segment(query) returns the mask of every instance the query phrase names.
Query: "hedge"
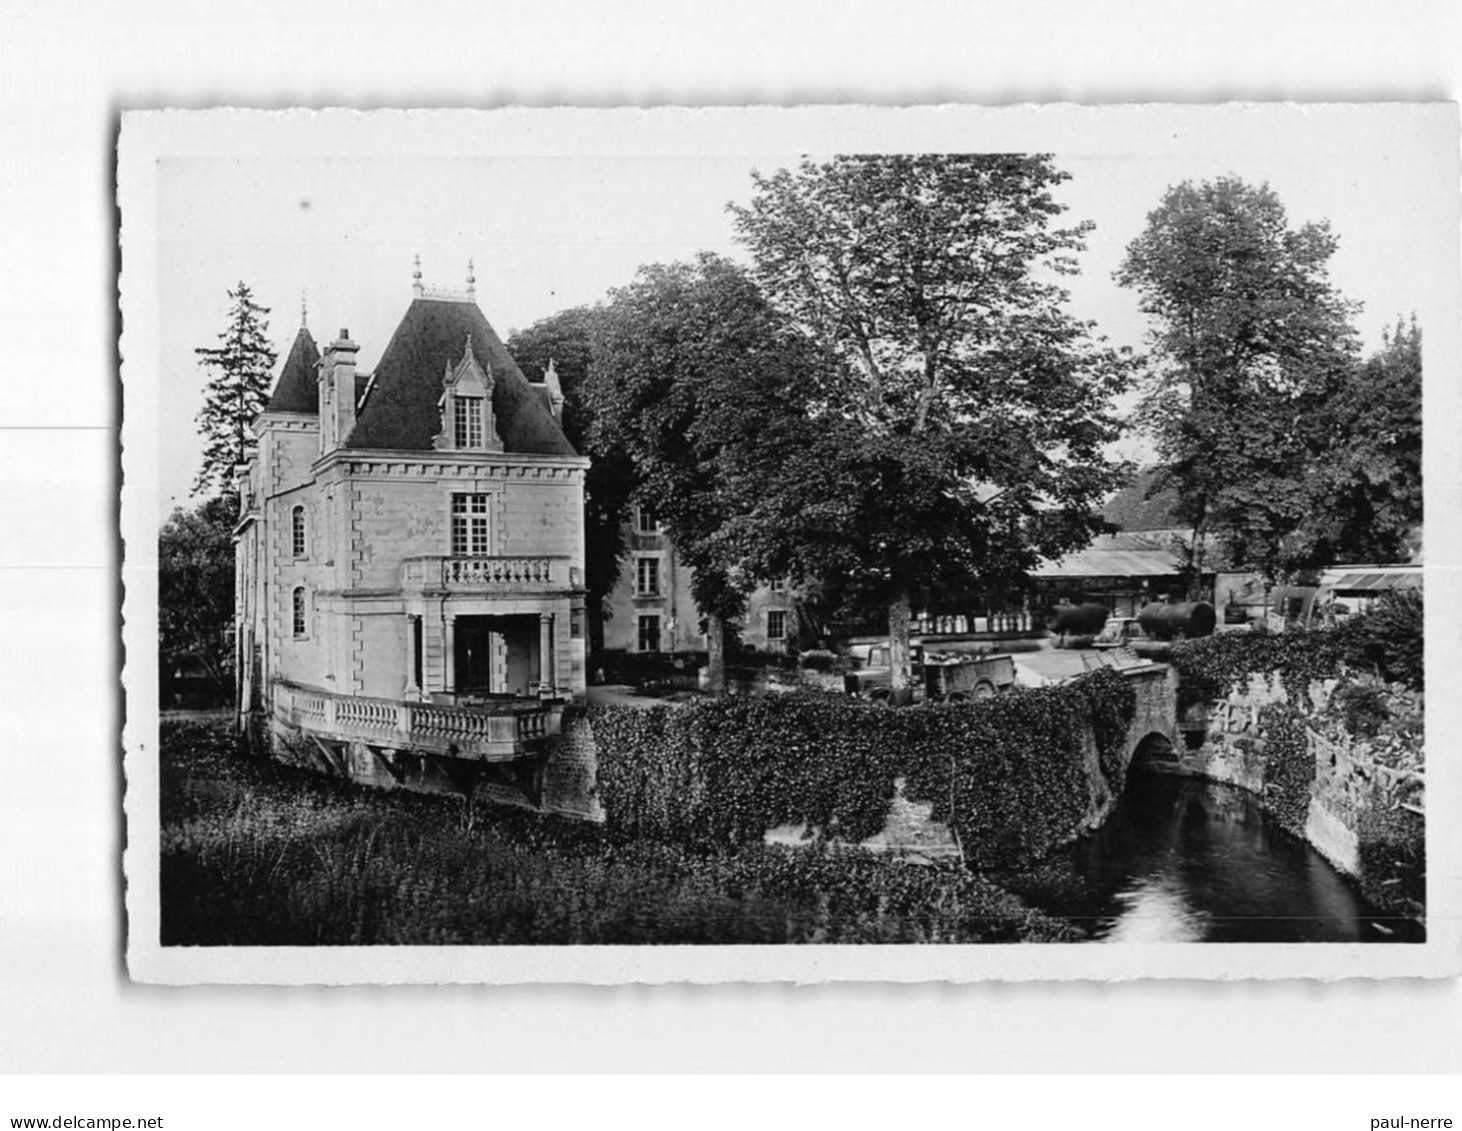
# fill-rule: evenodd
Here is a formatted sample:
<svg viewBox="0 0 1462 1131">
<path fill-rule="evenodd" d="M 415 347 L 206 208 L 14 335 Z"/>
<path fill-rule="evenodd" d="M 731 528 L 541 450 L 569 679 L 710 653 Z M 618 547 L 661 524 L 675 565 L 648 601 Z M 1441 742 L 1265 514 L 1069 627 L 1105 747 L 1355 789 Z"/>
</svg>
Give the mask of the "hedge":
<svg viewBox="0 0 1462 1131">
<path fill-rule="evenodd" d="M 1421 594 L 1410 591 L 1387 596 L 1372 613 L 1347 618 L 1332 628 L 1292 628 L 1278 634 L 1262 632 L 1228 633 L 1174 644 L 1170 660 L 1180 675 L 1178 708 L 1210 702 L 1236 689 L 1254 672 L 1278 673 L 1287 691 L 1298 700 L 1307 699 L 1309 682 L 1336 677 L 1345 667 L 1357 672 L 1371 672 L 1419 691 L 1425 684 L 1421 661 L 1423 622 Z"/>
<path fill-rule="evenodd" d="M 1086 741 L 1094 735 L 1101 768 L 1119 790 L 1126 731 L 1135 711 L 1135 694 L 1122 676 L 1102 670 L 1063 686 L 1013 692 L 987 699 L 895 709 L 859 700 L 812 694 L 726 698 L 676 707 L 636 708 L 601 704 L 590 711 L 599 760 L 599 791 L 609 827 L 631 836 L 696 845 L 734 845 L 760 839 L 768 828 L 802 824 L 819 835 L 853 843 L 875 835 L 885 827 L 896 779 L 903 778 L 908 798 L 932 804 L 934 818 L 952 826 L 969 863 L 979 868 L 1016 865 L 1035 859 L 1073 835 L 1085 817 L 1090 793 Z"/>
</svg>

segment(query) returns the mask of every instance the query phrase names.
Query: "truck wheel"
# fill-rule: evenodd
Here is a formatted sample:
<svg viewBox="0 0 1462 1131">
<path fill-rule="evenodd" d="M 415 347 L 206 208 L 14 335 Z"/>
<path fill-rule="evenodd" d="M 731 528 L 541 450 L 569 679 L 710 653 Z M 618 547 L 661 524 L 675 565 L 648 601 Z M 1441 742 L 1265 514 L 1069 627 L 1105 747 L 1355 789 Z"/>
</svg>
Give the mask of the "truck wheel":
<svg viewBox="0 0 1462 1131">
<path fill-rule="evenodd" d="M 891 690 L 887 688 L 878 688 L 871 691 L 868 697 L 873 702 L 887 705 L 891 698 Z"/>
<path fill-rule="evenodd" d="M 973 697 L 977 699 L 992 697 L 996 694 L 996 689 L 994 685 L 987 681 L 980 681 L 975 687 L 972 692 Z"/>
</svg>

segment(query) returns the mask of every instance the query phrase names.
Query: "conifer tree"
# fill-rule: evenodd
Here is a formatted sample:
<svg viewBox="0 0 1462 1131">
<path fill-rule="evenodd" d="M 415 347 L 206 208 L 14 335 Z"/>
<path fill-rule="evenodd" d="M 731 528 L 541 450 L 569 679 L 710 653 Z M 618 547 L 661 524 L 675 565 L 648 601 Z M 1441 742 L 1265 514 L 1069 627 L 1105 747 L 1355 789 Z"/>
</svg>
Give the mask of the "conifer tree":
<svg viewBox="0 0 1462 1131">
<path fill-rule="evenodd" d="M 194 495 L 210 491 L 231 492 L 233 469 L 252 453 L 255 442 L 251 429 L 252 420 L 267 406 L 276 354 L 266 338 L 268 309 L 255 302 L 249 286 L 241 280 L 228 294 L 233 301 L 228 328 L 219 335 L 220 347 L 195 349 L 202 367 L 211 371 L 197 420 L 204 443 L 203 463 L 193 488 Z"/>
</svg>

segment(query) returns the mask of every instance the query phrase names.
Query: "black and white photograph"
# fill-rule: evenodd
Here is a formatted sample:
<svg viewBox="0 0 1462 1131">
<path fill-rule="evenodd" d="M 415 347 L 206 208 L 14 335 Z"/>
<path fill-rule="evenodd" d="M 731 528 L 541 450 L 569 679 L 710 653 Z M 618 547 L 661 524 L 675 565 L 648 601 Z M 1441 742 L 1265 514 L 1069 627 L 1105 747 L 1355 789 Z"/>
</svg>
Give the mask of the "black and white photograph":
<svg viewBox="0 0 1462 1131">
<path fill-rule="evenodd" d="M 1441 484 L 1455 484 L 1458 267 L 1455 105 L 1256 106 L 441 112 L 157 111 L 123 115 L 119 141 L 128 973 L 143 982 L 593 982 L 1437 976 L 1458 973 L 1457 766 L 1428 764 L 1427 690 L 1454 669 L 1456 596 L 1437 569 L 1456 562 L 1456 523 L 1425 522 Z"/>
</svg>

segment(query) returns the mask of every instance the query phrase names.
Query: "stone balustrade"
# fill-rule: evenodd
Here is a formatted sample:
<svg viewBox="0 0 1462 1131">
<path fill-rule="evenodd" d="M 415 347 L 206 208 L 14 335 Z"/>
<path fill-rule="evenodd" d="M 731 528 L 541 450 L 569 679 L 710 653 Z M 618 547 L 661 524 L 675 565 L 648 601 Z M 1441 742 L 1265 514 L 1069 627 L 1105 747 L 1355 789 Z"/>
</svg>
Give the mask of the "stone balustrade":
<svg viewBox="0 0 1462 1131">
<path fill-rule="evenodd" d="M 413 591 L 435 590 L 449 592 L 523 592 L 570 588 L 576 583 L 567 557 L 541 556 L 430 556 L 404 559 L 402 566 L 402 589 Z"/>
<path fill-rule="evenodd" d="M 390 748 L 445 754 L 473 760 L 504 761 L 534 753 L 543 740 L 555 733 L 558 710 L 554 705 L 527 700 L 505 700 L 466 706 L 341 695 L 278 680 L 273 684 L 275 717 L 302 732 L 335 741 L 357 741 Z"/>
</svg>

